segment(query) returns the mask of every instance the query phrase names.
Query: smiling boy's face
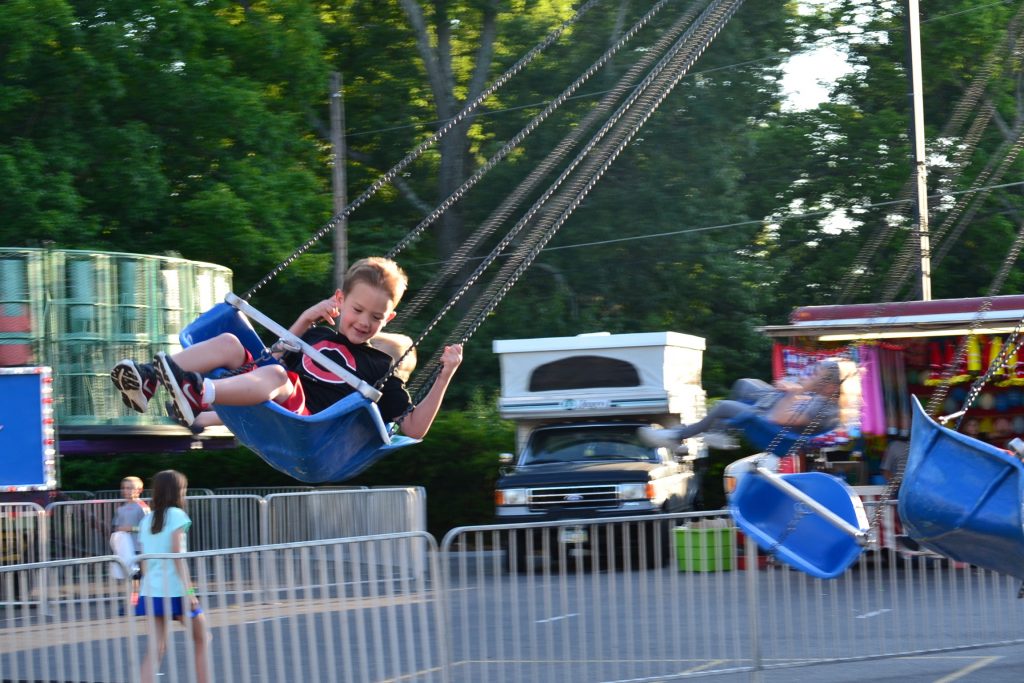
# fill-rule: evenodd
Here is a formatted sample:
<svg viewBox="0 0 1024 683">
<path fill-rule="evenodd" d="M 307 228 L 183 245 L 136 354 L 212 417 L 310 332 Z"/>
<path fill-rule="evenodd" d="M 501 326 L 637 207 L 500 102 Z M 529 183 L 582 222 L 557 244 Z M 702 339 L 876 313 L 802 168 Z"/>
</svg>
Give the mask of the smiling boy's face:
<svg viewBox="0 0 1024 683">
<path fill-rule="evenodd" d="M 356 282 L 348 293 L 341 295 L 340 306 L 340 318 L 338 322 L 338 329 L 351 343 L 360 344 L 367 342 L 381 330 L 395 315 L 395 303 L 386 291 L 363 282 Z"/>
</svg>

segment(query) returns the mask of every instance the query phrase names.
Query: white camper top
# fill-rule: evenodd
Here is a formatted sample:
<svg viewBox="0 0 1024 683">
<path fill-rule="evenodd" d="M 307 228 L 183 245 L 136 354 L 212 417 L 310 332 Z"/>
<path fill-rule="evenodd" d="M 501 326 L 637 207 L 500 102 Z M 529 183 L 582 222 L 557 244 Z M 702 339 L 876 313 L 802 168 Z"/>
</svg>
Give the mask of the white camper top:
<svg viewBox="0 0 1024 683">
<path fill-rule="evenodd" d="M 493 351 L 499 355 L 501 370 L 501 394 L 499 405 L 501 416 L 512 419 L 565 418 L 570 415 L 599 416 L 668 414 L 691 415 L 703 411 L 704 393 L 701 387 L 702 355 L 706 345 L 703 338 L 672 332 L 619 334 L 598 333 L 574 336 L 493 341 Z"/>
</svg>

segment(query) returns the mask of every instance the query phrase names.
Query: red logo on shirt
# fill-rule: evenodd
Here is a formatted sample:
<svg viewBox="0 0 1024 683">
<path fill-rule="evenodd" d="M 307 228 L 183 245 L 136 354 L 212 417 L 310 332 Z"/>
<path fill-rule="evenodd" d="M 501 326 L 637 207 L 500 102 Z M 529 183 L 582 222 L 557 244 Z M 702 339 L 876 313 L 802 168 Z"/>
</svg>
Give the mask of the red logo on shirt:
<svg viewBox="0 0 1024 683">
<path fill-rule="evenodd" d="M 356 373 L 356 362 L 350 350 L 342 344 L 326 340 L 313 344 L 313 347 L 322 353 L 329 359 Z M 304 355 L 302 359 L 302 367 L 305 372 L 323 382 L 339 384 L 345 384 L 345 381 L 331 372 L 319 366 L 308 356 Z"/>
</svg>

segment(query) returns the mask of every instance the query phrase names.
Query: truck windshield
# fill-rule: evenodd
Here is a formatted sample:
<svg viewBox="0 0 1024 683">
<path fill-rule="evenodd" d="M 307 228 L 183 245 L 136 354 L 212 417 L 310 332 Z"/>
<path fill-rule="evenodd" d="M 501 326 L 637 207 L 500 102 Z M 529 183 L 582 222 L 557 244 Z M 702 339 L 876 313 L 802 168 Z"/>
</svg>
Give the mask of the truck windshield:
<svg viewBox="0 0 1024 683">
<path fill-rule="evenodd" d="M 520 462 L 521 465 L 538 464 L 549 462 L 570 462 L 604 460 L 620 460 L 654 462 L 660 459 L 655 450 L 642 444 L 637 437 L 635 425 L 611 426 L 595 426 L 543 429 L 533 433 Z"/>
</svg>

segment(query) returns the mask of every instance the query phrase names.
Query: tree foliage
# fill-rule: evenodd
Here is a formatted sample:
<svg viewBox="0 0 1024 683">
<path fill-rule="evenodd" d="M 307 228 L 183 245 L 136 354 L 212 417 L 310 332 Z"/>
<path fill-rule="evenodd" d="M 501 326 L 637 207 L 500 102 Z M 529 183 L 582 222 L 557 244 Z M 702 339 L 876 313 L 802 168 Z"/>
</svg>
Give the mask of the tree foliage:
<svg viewBox="0 0 1024 683">
<path fill-rule="evenodd" d="M 245 290 L 330 218 L 329 73 L 343 74 L 350 198 L 363 190 L 582 6 L 569 0 L 463 0 L 376 2 L 369 0 L 183 1 L 10 0 L 0 6 L 0 231 L 0 243 L 178 254 L 233 267 L 237 289 Z M 745 4 L 474 337 L 452 399 L 463 404 L 476 387 L 494 387 L 498 378 L 490 343 L 493 338 L 672 329 L 706 337 L 705 386 L 718 395 L 738 376 L 767 374 L 767 343 L 755 327 L 784 321 L 793 305 L 836 302 L 856 279 L 851 300 L 877 300 L 891 276 L 894 253 L 914 241 L 904 193 L 910 170 L 904 21 L 899 5 L 852 0 L 827 5 Z M 639 0 L 604 0 L 593 7 L 438 145 L 421 156 L 354 213 L 349 221 L 350 258 L 385 252 L 476 170 L 653 6 Z M 990 106 L 993 119 L 959 167 L 933 168 L 933 191 L 957 190 L 988 179 L 1020 127 L 1017 7 L 958 0 L 928 3 L 923 18 L 926 120 L 932 159 L 953 159 L 963 148 L 976 111 Z M 562 139 L 573 131 L 622 76 L 651 49 L 688 4 L 673 2 L 469 193 L 399 256 L 416 291 Z M 947 262 L 935 276 L 936 296 L 982 294 L 1018 228 L 1019 192 L 1009 190 L 978 196 L 969 224 L 949 227 Z M 791 110 L 779 85 L 786 56 L 825 43 L 838 46 L 855 68 L 818 108 Z M 317 244 L 260 294 L 259 305 L 287 323 L 303 303 L 330 288 L 332 266 L 329 245 Z M 948 131 L 953 107 L 978 82 L 984 95 L 961 124 Z M 453 291 L 454 283 L 439 292 L 435 306 L 406 321 L 406 332 L 417 334 Z M 509 228 L 555 177 L 555 169 L 497 232 Z M 951 196 L 934 205 L 934 226 L 956 213 Z M 426 343 L 436 345 L 453 327 L 449 320 Z M 1017 161 L 1001 171 L 1005 182 L 1020 169 Z M 1019 270 L 1003 291 L 1021 288 Z M 862 273 L 849 270 L 868 254 Z"/>
</svg>

